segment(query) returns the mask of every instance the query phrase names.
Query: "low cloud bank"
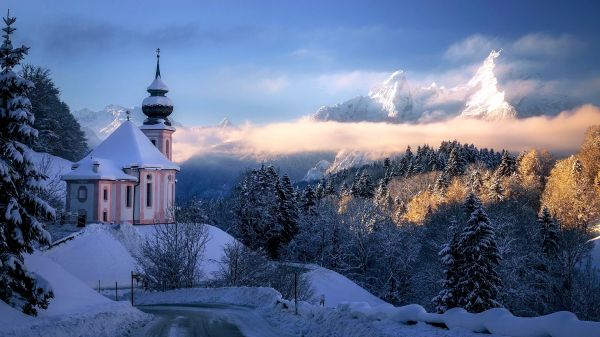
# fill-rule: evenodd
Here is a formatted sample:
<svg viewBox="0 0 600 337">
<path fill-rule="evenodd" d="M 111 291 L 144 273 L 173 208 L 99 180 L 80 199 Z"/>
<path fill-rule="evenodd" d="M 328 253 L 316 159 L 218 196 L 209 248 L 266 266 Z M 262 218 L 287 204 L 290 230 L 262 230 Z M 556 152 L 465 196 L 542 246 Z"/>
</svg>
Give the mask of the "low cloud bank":
<svg viewBox="0 0 600 337">
<path fill-rule="evenodd" d="M 589 126 L 600 123 L 600 109 L 592 105 L 585 105 L 570 111 L 565 111 L 556 116 L 539 116 L 513 120 L 493 121 L 458 119 L 426 124 L 394 124 L 361 122 L 357 123 L 321 122 L 305 119 L 290 122 L 261 125 L 247 124 L 238 128 L 188 128 L 178 130 L 174 135 L 174 159 L 180 163 L 193 156 L 211 152 L 230 153 L 241 155 L 277 155 L 311 151 L 338 151 L 346 149 L 377 153 L 395 153 L 403 151 L 408 144 L 414 147 L 424 144 L 438 146 L 441 141 L 455 139 L 464 143 L 472 143 L 480 147 L 518 151 L 534 148 L 544 148 L 560 154 L 565 154 L 575 152 L 583 140 L 584 132 Z"/>
</svg>

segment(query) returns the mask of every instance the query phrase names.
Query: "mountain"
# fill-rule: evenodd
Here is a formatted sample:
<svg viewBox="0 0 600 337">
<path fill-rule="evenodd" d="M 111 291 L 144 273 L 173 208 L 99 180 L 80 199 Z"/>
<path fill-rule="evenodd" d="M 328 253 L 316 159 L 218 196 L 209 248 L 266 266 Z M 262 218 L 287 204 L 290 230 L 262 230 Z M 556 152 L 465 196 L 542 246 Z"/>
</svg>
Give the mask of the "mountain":
<svg viewBox="0 0 600 337">
<path fill-rule="evenodd" d="M 88 145 L 92 148 L 96 146 L 122 124 L 127 118 L 127 111 L 130 110 L 130 119 L 135 123 L 139 125 L 144 121 L 145 117 L 142 112 L 141 107 L 126 108 L 119 105 L 115 105 L 111 104 L 106 106 L 103 110 L 97 111 L 93 111 L 89 109 L 84 109 L 72 112 L 73 114 L 80 124 L 88 139 Z"/>
<path fill-rule="evenodd" d="M 321 160 L 312 168 L 310 168 L 302 180 L 303 181 L 309 182 L 318 181 L 322 179 L 326 176 L 327 171 L 331 165 L 330 161 L 325 160 Z"/>
<path fill-rule="evenodd" d="M 517 117 L 517 112 L 515 108 L 505 100 L 505 96 L 504 92 L 499 91 L 497 87 L 498 81 L 495 75 L 494 70 L 496 65 L 495 61 L 500 55 L 500 51 L 492 51 L 467 85 L 474 91 L 469 97 L 466 103 L 466 107 L 459 115 L 460 118 L 472 118 L 490 120 L 496 120 L 513 119 Z"/>
<path fill-rule="evenodd" d="M 408 84 L 404 72 L 400 70 L 395 72 L 377 89 L 372 91 L 366 96 L 359 96 L 342 103 L 331 106 L 323 106 L 311 117 L 316 120 L 327 121 L 354 122 L 366 121 L 377 122 L 397 122 L 411 120 L 418 116 L 413 116 L 413 100 L 409 85 Z"/>
<path fill-rule="evenodd" d="M 409 123 L 428 123 L 458 117 L 491 120 L 511 119 L 545 114 L 553 115 L 563 110 L 574 107 L 574 103 L 555 89 L 547 87 L 541 79 L 535 81 L 520 79 L 506 79 L 512 92 L 506 92 L 499 89 L 500 84 L 496 72 L 496 63 L 501 51 L 492 50 L 469 81 L 465 84 L 448 87 L 434 83 L 427 86 L 411 85 L 403 71 L 396 71 L 385 81 L 366 96 L 359 96 L 335 105 L 322 107 L 309 117 L 317 121 Z M 523 93 L 517 84 L 533 85 L 535 89 Z"/>
</svg>

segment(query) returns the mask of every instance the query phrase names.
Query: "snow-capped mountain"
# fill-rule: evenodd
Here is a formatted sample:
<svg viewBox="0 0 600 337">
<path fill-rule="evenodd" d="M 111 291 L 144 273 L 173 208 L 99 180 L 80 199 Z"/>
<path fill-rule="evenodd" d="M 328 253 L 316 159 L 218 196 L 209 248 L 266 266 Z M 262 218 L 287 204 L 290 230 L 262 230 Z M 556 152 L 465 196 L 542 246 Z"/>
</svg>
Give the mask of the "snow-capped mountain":
<svg viewBox="0 0 600 337">
<path fill-rule="evenodd" d="M 497 120 L 512 119 L 517 117 L 517 112 L 515 108 L 505 100 L 505 96 L 504 92 L 499 91 L 497 87 L 498 81 L 495 75 L 494 70 L 496 65 L 495 61 L 500 55 L 500 51 L 492 51 L 478 70 L 472 79 L 468 83 L 468 87 L 475 91 L 469 97 L 465 108 L 459 115 L 460 118 L 472 118 L 490 120 Z"/>
<path fill-rule="evenodd" d="M 448 87 L 434 83 L 427 85 L 411 85 L 403 71 L 396 71 L 383 83 L 366 96 L 359 96 L 335 105 L 322 107 L 310 117 L 318 121 L 358 122 L 423 123 L 438 121 L 455 117 L 493 120 L 510 119 L 544 114 L 553 115 L 563 110 L 575 107 L 573 103 L 556 89 L 547 87 L 542 80 L 506 79 L 506 86 L 501 86 L 497 75 L 496 63 L 501 54 L 500 51 L 492 50 L 467 83 Z M 523 91 L 522 85 L 528 86 L 528 91 Z"/>
<path fill-rule="evenodd" d="M 130 119 L 135 123 L 139 125 L 144 121 L 145 117 L 142 112 L 141 107 L 126 108 L 118 105 L 111 104 L 106 106 L 103 110 L 97 111 L 93 111 L 89 109 L 84 109 L 72 112 L 73 114 L 80 124 L 87 137 L 89 146 L 94 147 L 98 144 L 115 130 L 127 119 L 127 110 L 130 110 Z"/>
<path fill-rule="evenodd" d="M 413 98 L 404 73 L 402 70 L 394 72 L 378 89 L 372 91 L 366 96 L 359 96 L 342 103 L 331 106 L 323 106 L 311 117 L 317 120 L 327 121 L 356 122 L 364 121 L 381 122 L 393 122 L 410 120 L 414 118 L 413 113 Z"/>
</svg>

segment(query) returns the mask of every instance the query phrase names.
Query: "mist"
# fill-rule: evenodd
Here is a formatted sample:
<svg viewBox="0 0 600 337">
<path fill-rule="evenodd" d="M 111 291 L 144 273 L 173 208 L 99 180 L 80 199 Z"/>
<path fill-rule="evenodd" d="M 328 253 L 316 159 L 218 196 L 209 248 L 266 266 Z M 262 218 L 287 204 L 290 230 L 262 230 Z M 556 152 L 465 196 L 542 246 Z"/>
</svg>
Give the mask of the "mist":
<svg viewBox="0 0 600 337">
<path fill-rule="evenodd" d="M 401 152 L 409 145 L 413 147 L 424 144 L 436 146 L 443 140 L 457 140 L 463 143 L 471 143 L 477 146 L 497 149 L 505 149 L 516 152 L 533 148 L 546 149 L 558 154 L 562 155 L 576 152 L 583 139 L 585 130 L 591 125 L 600 123 L 600 109 L 592 105 L 584 105 L 573 110 L 562 112 L 555 116 L 538 116 L 513 120 L 489 121 L 456 118 L 441 122 L 422 124 L 396 124 L 361 122 L 357 123 L 319 122 L 306 118 L 289 122 L 260 125 L 246 124 L 238 128 L 180 128 L 174 135 L 174 159 L 180 163 L 193 156 L 210 153 L 225 153 L 257 157 L 319 151 L 357 150 L 372 153 L 376 156 Z"/>
</svg>

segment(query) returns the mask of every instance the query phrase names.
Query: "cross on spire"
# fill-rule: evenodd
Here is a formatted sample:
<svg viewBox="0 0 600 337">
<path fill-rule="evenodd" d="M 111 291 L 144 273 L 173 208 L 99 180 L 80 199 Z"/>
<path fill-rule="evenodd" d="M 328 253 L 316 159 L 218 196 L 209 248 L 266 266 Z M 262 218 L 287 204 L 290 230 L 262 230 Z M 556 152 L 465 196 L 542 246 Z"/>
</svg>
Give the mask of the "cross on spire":
<svg viewBox="0 0 600 337">
<path fill-rule="evenodd" d="M 130 121 L 130 110 L 126 110 L 126 117 L 127 121 Z"/>
<path fill-rule="evenodd" d="M 155 78 L 157 78 L 161 77 L 160 72 L 159 62 L 160 58 L 160 48 L 157 48 L 156 51 L 157 62 Z"/>
</svg>

